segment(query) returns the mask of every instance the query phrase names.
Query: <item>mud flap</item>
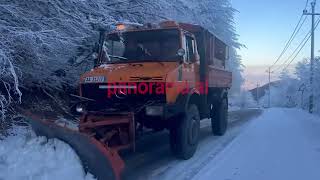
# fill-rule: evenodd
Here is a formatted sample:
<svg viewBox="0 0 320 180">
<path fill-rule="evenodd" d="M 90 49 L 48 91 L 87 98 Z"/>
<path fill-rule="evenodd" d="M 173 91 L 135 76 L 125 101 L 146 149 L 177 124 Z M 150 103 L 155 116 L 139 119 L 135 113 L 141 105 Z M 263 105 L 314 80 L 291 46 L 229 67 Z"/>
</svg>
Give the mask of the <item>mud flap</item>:
<svg viewBox="0 0 320 180">
<path fill-rule="evenodd" d="M 111 180 L 115 179 L 117 180 L 121 179 L 121 173 L 124 168 L 124 163 L 116 151 L 114 151 L 95 139 L 86 134 L 81 133 L 75 130 L 72 130 L 41 119 L 32 115 L 25 116 L 38 136 L 44 136 L 48 138 L 56 138 L 68 144 L 72 147 L 79 157 L 85 170 L 91 173 L 99 180 Z"/>
</svg>

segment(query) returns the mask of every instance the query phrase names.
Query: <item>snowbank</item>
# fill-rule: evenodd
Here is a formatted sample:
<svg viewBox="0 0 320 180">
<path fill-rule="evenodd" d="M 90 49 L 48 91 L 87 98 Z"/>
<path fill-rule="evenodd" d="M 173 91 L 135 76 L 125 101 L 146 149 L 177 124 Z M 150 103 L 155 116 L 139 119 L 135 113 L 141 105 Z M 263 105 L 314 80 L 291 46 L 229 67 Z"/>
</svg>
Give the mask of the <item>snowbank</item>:
<svg viewBox="0 0 320 180">
<path fill-rule="evenodd" d="M 85 174 L 81 164 L 80 160 L 73 150 L 66 144 L 58 140 L 54 139 L 47 140 L 45 137 L 37 137 L 30 130 L 23 128 L 15 128 L 15 129 L 12 135 L 0 141 L 0 180 L 20 180 L 24 179 L 41 180 L 69 179 L 80 180 L 94 180 L 93 176 L 90 174 Z"/>
<path fill-rule="evenodd" d="M 253 121 L 249 126 L 212 161 L 203 169 L 198 173 L 194 179 L 242 180 L 282 180 L 286 179 L 291 180 L 302 180 L 300 179 L 316 180 L 320 179 L 320 143 L 319 139 L 320 135 L 320 118 L 309 114 L 301 110 L 295 109 L 269 109 L 264 112 L 262 116 Z"/>
</svg>

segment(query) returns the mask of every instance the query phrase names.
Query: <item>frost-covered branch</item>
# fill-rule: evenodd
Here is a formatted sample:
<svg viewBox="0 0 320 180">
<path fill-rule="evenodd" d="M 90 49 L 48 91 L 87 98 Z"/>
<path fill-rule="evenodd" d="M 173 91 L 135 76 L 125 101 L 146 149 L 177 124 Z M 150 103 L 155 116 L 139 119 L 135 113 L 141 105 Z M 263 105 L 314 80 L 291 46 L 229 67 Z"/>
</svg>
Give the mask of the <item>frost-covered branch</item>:
<svg viewBox="0 0 320 180">
<path fill-rule="evenodd" d="M 0 50 L 0 77 L 1 81 L 0 86 L 0 124 L 2 125 L 4 120 L 7 109 L 10 105 L 12 102 L 16 102 L 21 103 L 21 98 L 22 94 L 19 88 L 18 78 L 15 71 L 14 67 L 12 63 L 12 59 L 7 55 L 8 54 L 1 49 Z"/>
<path fill-rule="evenodd" d="M 93 50 L 98 37 L 98 26 L 105 26 L 108 30 L 109 25 L 119 21 L 128 21 L 140 23 L 149 22 L 156 22 L 165 19 L 171 19 L 179 21 L 199 24 L 204 26 L 209 29 L 228 43 L 232 48 L 231 60 L 228 63 L 236 78 L 234 82 L 238 82 L 242 80 L 240 73 L 240 61 L 234 49 L 239 47 L 233 25 L 233 15 L 235 11 L 231 6 L 229 1 L 223 0 L 213 0 L 196 1 L 188 0 L 184 1 L 180 0 L 175 1 L 167 0 L 152 1 L 142 0 L 97 0 L 93 1 L 89 0 L 54 0 L 50 1 L 44 0 L 34 0 L 28 1 L 13 0 L 9 1 L 0 1 L 0 8 L 1 15 L 0 26 L 0 36 L 1 48 L 11 56 L 13 65 L 20 70 L 23 75 L 21 81 L 23 87 L 31 87 L 38 86 L 49 90 L 64 89 L 64 87 L 76 85 L 76 81 L 81 73 L 91 68 L 93 63 L 90 55 Z M 240 87 L 239 83 L 233 87 Z"/>
<path fill-rule="evenodd" d="M 1 89 L 0 100 L 1 114 L 3 115 L 11 101 L 21 102 L 21 94 L 19 86 L 29 90 L 39 88 L 51 93 L 57 91 L 62 92 L 69 88 L 75 88 L 80 75 L 93 67 L 92 53 L 99 36 L 98 29 L 111 29 L 111 25 L 117 22 L 132 22 L 136 23 L 157 22 L 168 19 L 202 25 L 224 40 L 231 48 L 230 60 L 228 62 L 229 68 L 233 71 L 234 83 L 233 87 L 235 91 L 240 89 L 242 78 L 240 73 L 241 69 L 240 57 L 236 54 L 236 49 L 242 46 L 238 42 L 233 21 L 233 16 L 236 10 L 231 7 L 230 0 L 204 0 L 200 1 L 186 0 L 160 0 L 156 1 L 142 0 L 52 0 L 11 0 L 9 1 L 0 1 L 0 46 L 1 52 L 0 83 Z M 19 75 L 19 85 L 17 75 Z"/>
</svg>

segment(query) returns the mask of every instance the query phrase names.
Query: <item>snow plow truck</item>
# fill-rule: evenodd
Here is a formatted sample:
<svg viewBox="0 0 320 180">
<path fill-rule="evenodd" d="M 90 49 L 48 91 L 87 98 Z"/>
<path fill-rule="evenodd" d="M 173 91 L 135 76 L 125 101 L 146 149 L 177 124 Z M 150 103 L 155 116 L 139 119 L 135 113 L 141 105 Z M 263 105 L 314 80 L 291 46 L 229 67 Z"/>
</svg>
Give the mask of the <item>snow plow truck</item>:
<svg viewBox="0 0 320 180">
<path fill-rule="evenodd" d="M 94 68 L 80 76 L 79 94 L 74 96 L 78 98 L 79 102 L 75 108 L 77 112 L 81 113 L 78 130 L 73 130 L 51 122 L 31 114 L 26 113 L 27 118 L 37 135 L 60 139 L 71 146 L 79 156 L 85 169 L 95 175 L 99 180 L 114 179 L 120 180 L 126 165 L 119 154 L 122 150 L 135 149 L 135 142 L 139 132 L 147 130 L 156 131 L 166 130 L 170 132 L 170 145 L 173 155 L 180 159 L 186 160 L 192 157 L 196 151 L 199 139 L 200 119 L 211 119 L 213 135 L 223 136 L 227 129 L 228 94 L 232 81 L 232 73 L 226 70 L 226 62 L 228 58 L 228 46 L 221 40 L 201 26 L 171 21 L 165 21 L 158 24 L 145 24 L 121 23 L 117 24 L 116 29 L 110 32 L 101 31 L 97 51 L 93 54 L 94 60 Z"/>
</svg>

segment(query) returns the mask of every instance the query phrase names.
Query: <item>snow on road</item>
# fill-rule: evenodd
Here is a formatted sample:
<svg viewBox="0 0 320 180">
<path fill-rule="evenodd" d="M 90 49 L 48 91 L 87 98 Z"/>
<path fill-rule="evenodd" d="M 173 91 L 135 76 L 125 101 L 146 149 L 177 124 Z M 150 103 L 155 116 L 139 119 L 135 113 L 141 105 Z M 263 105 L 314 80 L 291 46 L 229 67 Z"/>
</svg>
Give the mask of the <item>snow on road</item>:
<svg viewBox="0 0 320 180">
<path fill-rule="evenodd" d="M 216 137 L 212 136 L 209 126 L 202 130 L 202 138 L 198 150 L 193 158 L 187 161 L 180 161 L 171 156 L 168 147 L 163 145 L 164 150 L 155 152 L 156 156 L 161 159 L 155 161 L 142 169 L 134 167 L 133 171 L 139 171 L 136 176 L 130 176 L 130 179 L 187 179 L 204 180 L 208 179 L 223 180 L 297 180 L 305 179 L 310 180 L 316 180 L 320 179 L 320 117 L 311 115 L 301 110 L 295 109 L 268 109 L 261 116 L 251 121 L 230 127 L 226 135 L 222 137 Z M 93 179 L 92 175 L 84 173 L 79 158 L 69 146 L 62 142 L 57 140 L 47 140 L 42 137 L 37 137 L 28 130 L 21 128 L 15 128 L 15 136 L 10 136 L 3 140 L 0 140 L 0 180 L 12 180 L 29 179 L 40 180 L 63 179 L 86 180 Z M 138 161 L 147 160 L 147 156 L 144 152 L 142 157 Z"/>
<path fill-rule="evenodd" d="M 304 111 L 296 109 L 269 109 L 264 112 L 263 115 L 256 119 L 244 130 L 214 159 L 201 170 L 197 174 L 193 179 L 240 180 L 299 180 L 303 179 L 312 180 L 320 180 L 320 118 L 316 116 L 311 115 Z"/>
<path fill-rule="evenodd" d="M 256 109 L 249 109 L 232 112 L 229 112 L 229 127 L 227 133 L 223 136 L 212 136 L 211 123 L 209 119 L 201 121 L 200 139 L 197 151 L 191 159 L 187 160 L 180 160 L 175 158 L 170 151 L 169 142 L 169 134 L 164 132 L 155 134 L 141 139 L 137 141 L 136 152 L 131 158 L 125 157 L 127 170 L 130 170 L 125 173 L 125 179 L 131 180 L 132 179 L 143 180 L 147 179 L 154 180 L 170 180 L 174 179 L 181 180 L 187 180 L 191 179 L 209 163 L 236 137 L 245 129 L 250 120 L 260 115 L 262 110 Z"/>
<path fill-rule="evenodd" d="M 0 141 L 0 180 L 48 180 L 63 179 L 86 180 L 94 180 L 93 176 L 84 172 L 79 158 L 70 146 L 58 140 L 54 139 L 47 140 L 45 137 L 36 137 L 29 129 L 16 127 L 12 135 Z"/>
</svg>

